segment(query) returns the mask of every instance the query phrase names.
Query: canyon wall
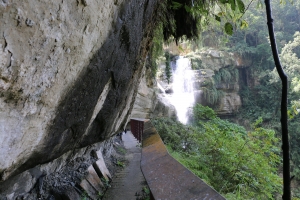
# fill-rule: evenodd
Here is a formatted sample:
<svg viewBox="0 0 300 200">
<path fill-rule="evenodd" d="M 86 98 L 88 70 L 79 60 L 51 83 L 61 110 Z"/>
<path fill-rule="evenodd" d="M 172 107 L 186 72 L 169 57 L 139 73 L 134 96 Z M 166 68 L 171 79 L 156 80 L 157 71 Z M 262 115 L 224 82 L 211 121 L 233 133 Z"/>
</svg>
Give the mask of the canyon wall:
<svg viewBox="0 0 300 200">
<path fill-rule="evenodd" d="M 156 79 L 153 75 L 153 73 L 150 68 L 145 68 L 141 81 L 139 85 L 138 91 L 134 105 L 131 115 L 132 118 L 137 118 L 150 119 L 154 117 L 161 117 L 176 118 L 176 110 L 174 106 L 165 98 L 165 92 L 159 88 L 158 83 Z"/>
<path fill-rule="evenodd" d="M 215 112 L 220 116 L 228 116 L 233 115 L 237 113 L 242 104 L 241 98 L 239 92 L 244 80 L 240 72 L 250 67 L 252 63 L 251 60 L 241 56 L 237 54 L 231 53 L 225 51 L 221 51 L 213 49 L 209 49 L 206 51 L 195 53 L 192 57 L 194 60 L 195 68 L 198 68 L 196 84 L 196 102 L 214 107 Z M 213 105 L 209 102 L 210 100 L 204 94 L 204 89 L 207 88 L 211 89 L 212 88 L 208 85 L 214 83 L 214 88 L 221 93 L 220 98 L 217 102 Z M 226 76 L 224 72 L 225 70 L 230 73 L 231 79 L 227 81 L 223 79 L 225 75 Z M 214 78 L 214 76 L 219 73 L 220 80 L 218 83 Z M 216 91 L 211 90 L 212 93 Z"/>
<path fill-rule="evenodd" d="M 251 66 L 252 62 L 251 60 L 236 54 L 214 49 L 198 50 L 192 51 L 188 48 L 184 49 L 184 48 L 187 44 L 185 43 L 179 44 L 184 50 L 180 51 L 172 44 L 165 50 L 173 55 L 172 61 L 173 65 L 170 66 L 175 66 L 176 61 L 178 54 L 182 55 L 190 60 L 195 80 L 194 81 L 194 91 L 195 103 L 199 103 L 203 105 L 212 107 L 219 116 L 227 116 L 234 115 L 242 105 L 241 98 L 239 92 L 242 85 L 249 81 L 247 77 L 247 69 Z M 158 80 L 164 85 L 164 89 L 168 95 L 172 95 L 173 91 L 172 86 L 172 76 L 170 85 L 167 83 L 167 79 L 165 73 L 165 65 L 160 65 L 161 74 Z M 219 80 L 215 81 L 215 76 L 219 76 Z M 224 80 L 227 74 L 228 80 Z M 173 68 L 173 74 L 175 69 Z"/>
<path fill-rule="evenodd" d="M 25 174 L 32 178 L 32 187 L 41 174 L 48 173 L 45 166 L 43 172 L 33 173 L 35 167 L 60 158 L 61 166 L 78 150 L 92 144 L 103 141 L 124 128 L 130 116 L 139 83 L 142 76 L 146 55 L 152 40 L 152 31 L 155 26 L 157 1 L 122 0 L 106 1 L 87 0 L 67 1 L 52 0 L 30 1 L 2 0 L 0 4 L 0 189 L 0 194 L 14 198 L 25 190 L 12 190 L 13 185 Z M 14 192 L 8 195 L 7 191 Z"/>
<path fill-rule="evenodd" d="M 222 79 L 218 84 L 213 78 L 220 70 L 232 67 L 229 71 L 240 68 L 247 67 L 248 63 L 238 56 L 227 52 L 210 49 L 203 52 L 194 53 L 196 54 L 193 56 L 195 68 L 201 68 L 196 73 L 196 82 L 195 86 L 196 90 L 195 94 L 196 98 L 196 102 L 200 103 L 204 105 L 213 106 L 216 113 L 220 116 L 225 116 L 232 115 L 238 111 L 242 104 L 241 99 L 239 94 L 240 84 L 240 78 L 238 75 L 237 79 L 226 82 Z M 204 94 L 206 89 L 208 89 L 208 93 L 217 91 L 211 90 L 211 84 L 214 84 L 214 88 L 221 94 L 218 101 L 211 105 L 212 98 L 207 98 L 210 94 Z M 201 64 L 199 66 L 199 60 Z"/>
</svg>

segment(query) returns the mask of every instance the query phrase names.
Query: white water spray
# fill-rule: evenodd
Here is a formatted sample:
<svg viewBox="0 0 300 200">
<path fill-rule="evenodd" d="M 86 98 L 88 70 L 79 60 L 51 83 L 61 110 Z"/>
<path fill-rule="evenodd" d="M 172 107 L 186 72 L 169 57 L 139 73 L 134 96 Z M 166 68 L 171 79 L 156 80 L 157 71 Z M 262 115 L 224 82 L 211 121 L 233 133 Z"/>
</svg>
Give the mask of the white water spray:
<svg viewBox="0 0 300 200">
<path fill-rule="evenodd" d="M 194 96 L 194 90 L 193 85 L 194 79 L 194 75 L 190 65 L 190 60 L 181 56 L 177 59 L 176 64 L 176 66 L 172 73 L 173 81 L 173 93 L 170 98 L 170 102 L 175 106 L 177 113 L 178 120 L 184 124 L 188 123 L 188 112 L 190 108 L 194 106 L 195 99 Z"/>
</svg>

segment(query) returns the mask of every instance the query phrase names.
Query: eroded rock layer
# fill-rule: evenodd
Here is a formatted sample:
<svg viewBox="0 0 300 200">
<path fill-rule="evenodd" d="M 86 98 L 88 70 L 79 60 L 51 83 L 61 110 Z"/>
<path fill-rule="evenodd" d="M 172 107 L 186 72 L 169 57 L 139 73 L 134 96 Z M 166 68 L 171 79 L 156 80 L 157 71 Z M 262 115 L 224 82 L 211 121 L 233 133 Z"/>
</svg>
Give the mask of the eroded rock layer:
<svg viewBox="0 0 300 200">
<path fill-rule="evenodd" d="M 151 69 L 147 68 L 146 70 L 146 67 L 139 85 L 138 91 L 132 111 L 131 116 L 131 118 L 137 118 L 150 119 L 154 117 L 161 117 L 176 118 L 176 112 L 175 107 L 171 104 L 170 103 L 167 98 L 163 98 L 165 97 L 165 93 L 161 90 L 160 90 L 158 86 L 159 84 L 155 79 L 152 74 Z"/>
<path fill-rule="evenodd" d="M 152 36 L 152 31 L 155 24 L 155 12 L 157 1 L 122 0 L 106 1 L 87 0 L 67 1 L 28 1 L 19 1 L 9 0 L 0 2 L 0 176 L 0 185 L 8 185 L 12 177 L 21 173 L 40 164 L 46 163 L 61 156 L 66 153 L 106 139 L 123 129 L 131 111 L 143 70 L 143 65 Z"/>
</svg>

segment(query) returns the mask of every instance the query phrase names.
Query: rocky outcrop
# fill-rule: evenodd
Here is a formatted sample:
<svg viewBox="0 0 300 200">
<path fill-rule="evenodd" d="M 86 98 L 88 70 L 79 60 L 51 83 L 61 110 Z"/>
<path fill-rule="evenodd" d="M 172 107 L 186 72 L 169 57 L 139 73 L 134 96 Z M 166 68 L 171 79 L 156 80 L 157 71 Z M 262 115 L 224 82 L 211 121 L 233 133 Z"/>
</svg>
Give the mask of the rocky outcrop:
<svg viewBox="0 0 300 200">
<path fill-rule="evenodd" d="M 186 56 L 191 59 L 194 70 L 195 69 L 199 70 L 195 72 L 196 76 L 196 84 L 195 82 L 196 90 L 196 102 L 206 105 L 213 106 L 216 112 L 220 116 L 224 116 L 231 115 L 237 112 L 242 105 L 241 98 L 239 94 L 240 84 L 240 80 L 239 73 L 236 78 L 226 82 L 225 83 L 222 79 L 220 83 L 216 83 L 213 77 L 224 69 L 232 75 L 236 73 L 231 70 L 239 70 L 243 68 L 247 67 L 251 65 L 251 61 L 244 58 L 236 54 L 230 53 L 224 51 L 220 51 L 212 49 L 208 49 L 207 51 L 199 52 L 193 52 Z M 219 92 L 219 97 L 213 97 L 220 99 L 216 103 L 212 104 L 211 101 L 212 98 L 208 98 L 210 90 L 212 92 Z M 216 90 L 212 90 L 213 87 Z M 220 76 L 222 76 L 222 72 Z M 204 93 L 208 91 L 208 93 Z"/>
<path fill-rule="evenodd" d="M 139 85 L 138 93 L 135 101 L 131 116 L 133 118 L 138 118 L 149 119 L 155 117 L 161 117 L 176 118 L 176 111 L 174 106 L 170 104 L 170 103 L 165 97 L 164 99 L 165 94 L 164 93 L 163 88 L 159 89 L 158 83 L 153 76 L 151 70 L 149 69 L 145 69 L 145 71 L 143 75 L 143 77 Z"/>
<path fill-rule="evenodd" d="M 143 73 L 141 81 L 138 88 L 138 92 L 135 101 L 133 109 L 131 115 L 132 118 L 138 118 L 147 119 L 151 118 L 156 102 L 156 97 L 155 86 L 156 82 L 154 78 L 152 76 L 151 69 L 146 69 L 146 67 L 145 66 Z"/>
<path fill-rule="evenodd" d="M 223 80 L 219 83 L 217 83 L 213 80 L 213 76 L 225 69 L 229 74 L 230 72 L 232 77 L 234 74 L 233 70 L 238 69 L 249 66 L 251 62 L 235 54 L 216 50 L 210 49 L 204 52 L 193 53 L 195 54 L 189 57 L 193 60 L 194 68 L 200 69 L 196 73 L 196 89 L 199 91 L 196 91 L 196 102 L 200 103 L 204 105 L 208 105 L 212 106 L 211 99 L 208 99 L 209 94 L 205 95 L 203 90 L 207 89 L 210 90 L 213 86 L 219 93 L 219 99 L 214 106 L 216 113 L 220 116 L 224 116 L 231 115 L 237 112 L 242 104 L 240 94 L 239 96 L 240 83 L 239 78 L 240 80 L 239 73 L 236 78 L 232 78 L 230 81 L 226 82 Z M 216 92 L 215 90 L 211 90 L 212 92 Z M 222 72 L 220 76 L 222 79 Z"/>
<path fill-rule="evenodd" d="M 202 70 L 198 71 L 195 71 L 196 76 L 195 91 L 196 102 L 206 106 L 213 106 L 216 113 L 220 116 L 224 116 L 231 115 L 235 114 L 242 105 L 241 98 L 239 94 L 239 81 L 238 79 L 233 82 L 229 83 L 221 83 L 215 84 L 213 78 L 215 74 L 212 70 Z M 214 98 L 218 98 L 218 100 L 214 100 Z M 201 74 L 205 71 L 204 75 Z M 214 87 L 216 89 L 210 89 Z M 214 101 L 214 103 L 211 102 Z"/>
<path fill-rule="evenodd" d="M 35 166 L 63 157 L 61 166 L 78 150 L 87 146 L 106 139 L 123 129 L 130 115 L 143 69 L 143 65 L 152 37 L 152 31 L 155 24 L 155 11 L 157 1 L 120 0 L 110 1 L 83 0 L 71 1 L 19 1 L 10 0 L 0 2 L 0 126 L 0 192 L 14 199 L 19 193 L 14 190 L 14 194 L 5 192 L 2 185 L 8 186 L 24 175 L 36 177 L 29 169 L 35 169 Z M 32 185 L 36 183 L 38 176 L 33 180 Z M 45 167 L 43 173 L 49 173 Z"/>
<path fill-rule="evenodd" d="M 158 94 L 157 99 L 153 113 L 153 116 L 156 117 L 165 117 L 175 119 L 177 119 L 177 113 L 175 107 L 170 102 L 167 98 L 165 98 L 164 94 Z"/>
<path fill-rule="evenodd" d="M 8 184 L 2 184 L 1 187 L 0 199 L 6 200 L 15 199 L 26 199 L 30 200 L 43 199 L 60 199 L 64 196 L 68 196 L 72 200 L 80 199 L 75 196 L 80 196 L 81 190 L 80 184 L 81 180 L 85 180 L 86 172 L 91 165 L 96 162 L 97 159 L 92 152 L 99 151 L 103 151 L 105 156 L 105 161 L 110 164 L 110 159 L 114 157 L 113 154 L 115 154 L 114 146 L 117 142 L 113 141 L 118 137 L 116 137 L 104 142 L 96 143 L 87 147 L 75 151 L 71 151 L 52 161 L 41 165 L 38 165 L 16 176 L 9 180 Z M 103 187 L 100 191 L 105 190 Z M 84 190 L 82 186 L 82 194 Z M 69 195 L 66 193 L 72 193 Z"/>
<path fill-rule="evenodd" d="M 223 97 L 221 99 L 216 111 L 217 114 L 221 116 L 231 115 L 237 113 L 240 107 L 242 106 L 241 99 L 240 95 L 236 92 L 233 92 L 229 93 L 225 93 Z"/>
<path fill-rule="evenodd" d="M 239 80 L 244 78 L 240 77 L 242 73 L 237 72 L 240 71 L 245 71 L 244 69 L 251 65 L 251 61 L 244 58 L 235 54 L 217 50 L 213 49 L 209 49 L 205 51 L 190 52 L 183 56 L 190 59 L 193 70 L 194 78 L 195 76 L 194 85 L 194 91 L 195 103 L 199 103 L 205 105 L 213 107 L 216 112 L 219 116 L 226 116 L 235 114 L 242 105 L 241 98 L 239 94 L 240 85 L 242 81 Z M 163 88 L 167 88 L 172 86 L 172 84 L 167 84 L 163 75 L 159 80 L 164 82 L 166 86 Z M 176 65 L 176 61 L 177 57 L 174 57 L 173 64 L 173 70 Z M 214 80 L 214 76 L 218 74 L 219 76 L 219 81 Z M 228 79 L 228 72 L 230 75 L 232 77 L 225 81 L 223 79 L 227 77 Z M 164 69 L 166 68 L 162 67 L 159 69 L 162 70 L 162 74 L 165 74 Z M 173 47 L 168 50 L 173 53 Z"/>
<path fill-rule="evenodd" d="M 230 53 L 222 51 L 218 51 L 213 49 L 208 49 L 210 50 L 195 53 L 193 58 L 199 60 L 201 60 L 201 65 L 197 67 L 199 67 L 203 69 L 209 69 L 214 71 L 218 71 L 220 68 L 232 65 L 235 65 L 235 61 L 232 53 Z"/>
</svg>

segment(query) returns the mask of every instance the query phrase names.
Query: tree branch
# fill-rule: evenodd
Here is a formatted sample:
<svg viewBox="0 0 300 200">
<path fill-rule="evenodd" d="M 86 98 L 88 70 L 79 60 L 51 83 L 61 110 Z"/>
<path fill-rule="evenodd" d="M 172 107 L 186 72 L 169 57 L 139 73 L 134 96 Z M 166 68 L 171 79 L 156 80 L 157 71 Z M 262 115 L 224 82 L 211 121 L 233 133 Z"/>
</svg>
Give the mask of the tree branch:
<svg viewBox="0 0 300 200">
<path fill-rule="evenodd" d="M 281 118 L 282 136 L 282 140 L 283 162 L 283 194 L 282 199 L 287 200 L 291 200 L 290 176 L 290 157 L 288 129 L 287 120 L 288 119 L 287 114 L 287 101 L 288 83 L 288 79 L 281 65 L 278 54 L 275 36 L 274 33 L 273 25 L 272 12 L 270 2 L 270 0 L 265 0 L 266 9 L 267 17 L 267 21 L 269 33 L 270 40 L 273 56 L 277 71 L 279 75 L 282 82 L 282 88 L 281 111 Z"/>
</svg>

